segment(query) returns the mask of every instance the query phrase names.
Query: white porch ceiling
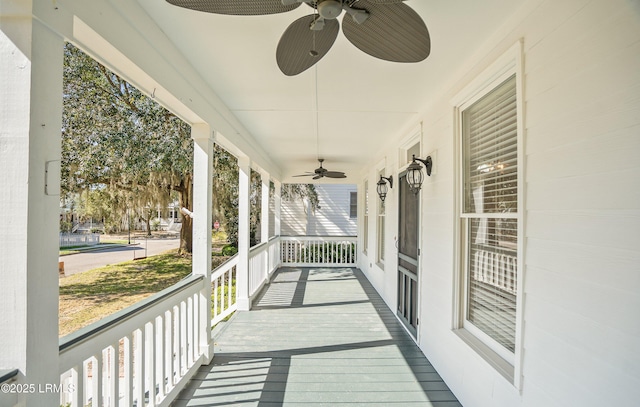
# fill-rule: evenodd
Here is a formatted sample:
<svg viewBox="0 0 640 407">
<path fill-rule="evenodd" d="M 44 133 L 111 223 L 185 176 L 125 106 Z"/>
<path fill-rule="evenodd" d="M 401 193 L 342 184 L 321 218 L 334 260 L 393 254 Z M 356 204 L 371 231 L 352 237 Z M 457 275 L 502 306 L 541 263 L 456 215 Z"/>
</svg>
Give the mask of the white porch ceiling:
<svg viewBox="0 0 640 407">
<path fill-rule="evenodd" d="M 317 64 L 318 92 L 318 136 L 316 140 L 315 81 L 316 70 L 312 68 L 298 76 L 288 77 L 281 73 L 276 64 L 275 51 L 281 35 L 295 19 L 311 13 L 310 7 L 302 5 L 292 12 L 263 16 L 226 16 L 193 11 L 173 6 L 162 0 L 136 0 L 182 53 L 281 170 L 284 182 L 305 182 L 311 178 L 289 178 L 317 167 L 316 157 L 326 158 L 325 167 L 331 170 L 345 171 L 349 177 L 339 182 L 358 182 L 363 171 L 371 161 L 382 157 L 382 150 L 389 141 L 408 135 L 402 133 L 417 125 L 424 109 L 432 98 L 440 95 L 453 74 L 460 69 L 477 49 L 523 4 L 524 0 L 413 0 L 406 3 L 422 16 L 430 31 L 432 46 L 431 54 L 426 60 L 416 64 L 398 64 L 375 59 L 355 48 L 341 33 L 329 53 Z"/>
</svg>

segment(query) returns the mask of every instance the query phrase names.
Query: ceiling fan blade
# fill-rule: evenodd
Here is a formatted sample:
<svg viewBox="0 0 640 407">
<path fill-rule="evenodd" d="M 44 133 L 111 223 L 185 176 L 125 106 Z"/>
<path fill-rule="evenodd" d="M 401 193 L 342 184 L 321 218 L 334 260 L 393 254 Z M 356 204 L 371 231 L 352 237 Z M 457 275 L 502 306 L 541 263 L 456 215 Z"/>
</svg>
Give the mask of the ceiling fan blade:
<svg viewBox="0 0 640 407">
<path fill-rule="evenodd" d="M 325 175 L 317 175 L 312 178 L 313 180 L 317 180 L 323 177 Z"/>
<path fill-rule="evenodd" d="M 363 52 L 380 59 L 395 62 L 420 62 L 429 56 L 431 48 L 429 32 L 424 22 L 415 10 L 401 2 L 388 1 L 383 4 L 374 0 L 365 0 L 355 4 L 353 9 L 366 9 L 370 15 L 364 23 L 358 24 L 350 18 L 343 18 L 343 32 L 349 41 Z"/>
<path fill-rule="evenodd" d="M 288 5 L 283 5 L 281 0 L 165 0 L 169 3 L 181 7 L 193 10 L 218 14 L 233 15 L 263 15 L 287 12 L 299 7 L 301 3 L 295 3 Z"/>
<path fill-rule="evenodd" d="M 346 178 L 346 177 L 345 173 L 336 171 L 328 171 L 323 174 L 325 177 L 332 178 Z"/>
<path fill-rule="evenodd" d="M 308 69 L 320 60 L 329 50 L 335 41 L 339 32 L 339 24 L 336 19 L 330 20 L 324 20 L 324 29 L 316 31 L 310 29 L 310 25 L 314 22 L 315 15 L 307 15 L 293 22 L 286 30 L 279 41 L 276 52 L 276 57 L 279 68 L 286 76 L 294 76 Z"/>
<path fill-rule="evenodd" d="M 313 176 L 317 174 L 314 173 L 311 173 L 307 174 L 294 175 L 291 177 L 300 177 Z"/>
<path fill-rule="evenodd" d="M 394 4 L 402 2 L 407 0 L 368 0 L 369 2 L 379 4 Z"/>
</svg>

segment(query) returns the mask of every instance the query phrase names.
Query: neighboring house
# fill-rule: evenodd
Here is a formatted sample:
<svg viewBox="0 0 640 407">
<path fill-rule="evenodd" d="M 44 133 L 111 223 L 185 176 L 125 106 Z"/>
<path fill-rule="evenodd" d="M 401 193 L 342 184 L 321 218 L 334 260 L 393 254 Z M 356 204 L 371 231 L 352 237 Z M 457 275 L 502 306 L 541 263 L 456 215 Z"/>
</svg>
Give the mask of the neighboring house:
<svg viewBox="0 0 640 407">
<path fill-rule="evenodd" d="M 281 212 L 281 235 L 286 236 L 355 236 L 357 232 L 357 186 L 349 184 L 330 184 L 326 185 L 316 185 L 319 202 L 319 208 L 314 211 L 307 200 L 282 201 Z"/>
</svg>

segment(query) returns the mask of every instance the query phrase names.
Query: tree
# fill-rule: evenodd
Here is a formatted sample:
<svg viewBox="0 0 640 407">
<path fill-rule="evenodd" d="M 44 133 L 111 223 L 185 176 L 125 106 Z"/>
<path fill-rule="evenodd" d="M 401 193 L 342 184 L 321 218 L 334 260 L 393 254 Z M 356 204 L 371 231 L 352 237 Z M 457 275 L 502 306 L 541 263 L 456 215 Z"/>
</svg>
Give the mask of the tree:
<svg viewBox="0 0 640 407">
<path fill-rule="evenodd" d="M 65 44 L 63 125 L 62 130 L 62 189 L 65 194 L 83 196 L 81 209 L 85 215 L 106 219 L 113 229 L 118 227 L 131 211 L 146 222 L 148 231 L 151 214 L 157 206 L 165 210 L 177 193 L 180 206 L 192 210 L 193 184 L 193 143 L 190 137 L 190 127 L 176 116 L 71 44 Z M 216 144 L 214 152 L 213 207 L 214 218 L 219 219 L 228 235 L 230 243 L 237 246 L 238 214 L 238 165 L 235 157 Z M 260 175 L 251 171 L 250 220 L 251 230 L 254 237 L 261 216 Z M 318 198 L 313 185 L 283 185 L 283 199 L 308 199 L 313 210 L 317 209 Z M 181 241 L 180 252 L 192 252 L 192 218 L 182 215 Z"/>
<path fill-rule="evenodd" d="M 308 201 L 310 205 L 310 209 L 315 212 L 319 207 L 319 199 L 314 184 L 282 184 L 281 196 L 283 200 L 288 201 L 293 201 L 297 200 Z"/>
<path fill-rule="evenodd" d="M 192 209 L 193 146 L 188 125 L 123 79 L 113 73 L 71 44 L 65 44 L 64 95 L 62 138 L 62 186 L 64 192 L 100 191 L 110 197 L 111 208 L 122 217 L 128 209 L 167 208 L 172 196 L 172 190 L 178 194 L 180 206 Z M 192 252 L 192 219 L 183 215 L 180 248 L 181 252 Z"/>
</svg>

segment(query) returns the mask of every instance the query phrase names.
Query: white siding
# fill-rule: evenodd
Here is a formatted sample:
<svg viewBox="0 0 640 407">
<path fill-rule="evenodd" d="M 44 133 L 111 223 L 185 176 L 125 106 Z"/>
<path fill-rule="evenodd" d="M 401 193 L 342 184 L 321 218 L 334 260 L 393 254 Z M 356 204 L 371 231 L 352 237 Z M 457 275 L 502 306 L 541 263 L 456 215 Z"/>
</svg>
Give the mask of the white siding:
<svg viewBox="0 0 640 407">
<path fill-rule="evenodd" d="M 468 64 L 449 91 L 419 117 L 423 123 L 422 156 L 436 152 L 435 174 L 425 181 L 421 195 L 421 303 L 419 344 L 465 407 L 484 406 L 575 406 L 636 405 L 640 399 L 640 180 L 640 7 L 637 2 L 621 0 L 567 0 L 563 1 L 529 1 Z M 453 332 L 456 243 L 455 216 L 456 182 L 454 117 L 450 99 L 521 38 L 524 44 L 525 154 L 524 261 L 523 352 L 520 390 L 502 376 Z M 395 255 L 393 236 L 397 233 L 396 195 L 388 196 L 387 267 L 381 270 L 362 254 L 360 265 L 391 307 L 395 309 Z M 374 176 L 374 163 L 386 158 L 388 171 L 397 170 L 398 143 L 386 147 L 387 155 L 373 158 L 367 176 Z M 370 228 L 370 241 L 374 238 L 375 228 Z"/>
<path fill-rule="evenodd" d="M 356 185 L 340 184 L 331 184 L 323 185 L 317 184 L 316 188 L 320 208 L 314 212 L 305 207 L 305 203 L 299 200 L 293 201 L 282 201 L 281 215 L 282 219 L 281 230 L 283 235 L 337 236 L 357 236 L 357 218 L 350 218 L 350 194 L 357 191 Z"/>
</svg>

